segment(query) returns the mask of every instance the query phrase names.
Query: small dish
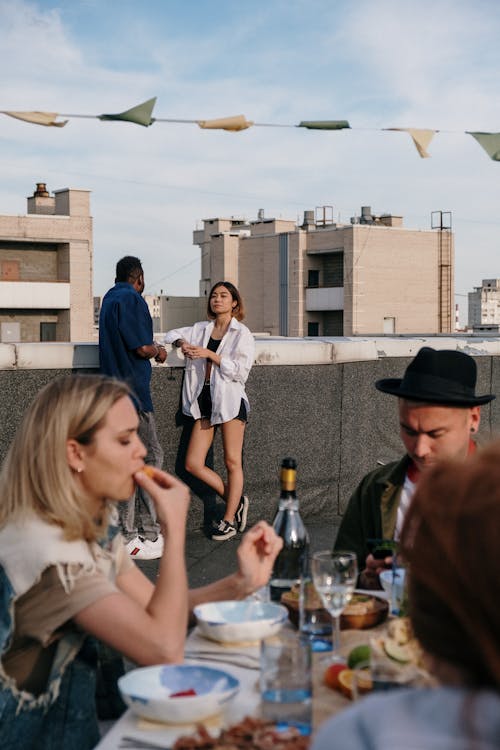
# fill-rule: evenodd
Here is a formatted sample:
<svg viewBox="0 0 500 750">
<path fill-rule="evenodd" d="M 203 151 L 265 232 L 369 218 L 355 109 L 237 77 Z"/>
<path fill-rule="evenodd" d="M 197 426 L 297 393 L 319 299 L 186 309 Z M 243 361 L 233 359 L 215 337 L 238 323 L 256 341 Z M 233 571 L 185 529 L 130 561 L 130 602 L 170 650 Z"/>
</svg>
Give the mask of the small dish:
<svg viewBox="0 0 500 750">
<path fill-rule="evenodd" d="M 340 629 L 365 629 L 374 627 L 384 621 L 389 611 L 389 602 L 383 598 L 373 595 L 367 595 L 359 593 L 354 593 L 350 602 L 340 616 Z M 282 595 L 282 602 L 289 612 L 290 621 L 299 628 L 299 598 L 298 587 L 294 587 L 291 591 Z M 316 600 L 312 599 L 312 605 L 311 610 L 315 613 L 318 620 L 332 621 L 330 615 L 321 605 L 321 601 L 318 594 Z M 358 606 L 363 604 L 367 606 Z"/>
<path fill-rule="evenodd" d="M 203 604 L 195 607 L 194 611 L 201 633 L 209 639 L 225 643 L 255 642 L 277 633 L 288 618 L 287 609 L 281 605 L 273 603 L 245 600 L 241 601 L 225 601 Z"/>
<path fill-rule="evenodd" d="M 239 681 L 230 674 L 222 670 L 208 667 L 181 664 L 179 665 L 160 665 L 134 669 L 119 678 L 118 687 L 125 702 L 133 712 L 142 717 L 167 723 L 196 723 L 221 712 L 225 704 L 235 696 L 240 686 Z"/>
</svg>

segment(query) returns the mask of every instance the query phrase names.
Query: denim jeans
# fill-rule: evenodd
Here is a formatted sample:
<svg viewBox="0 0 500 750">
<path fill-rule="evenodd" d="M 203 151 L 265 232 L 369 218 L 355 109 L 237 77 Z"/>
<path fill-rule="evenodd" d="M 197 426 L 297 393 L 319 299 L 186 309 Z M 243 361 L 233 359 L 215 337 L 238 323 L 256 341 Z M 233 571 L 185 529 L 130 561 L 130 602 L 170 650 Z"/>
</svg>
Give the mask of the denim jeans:
<svg viewBox="0 0 500 750">
<path fill-rule="evenodd" d="M 133 496 L 126 502 L 118 503 L 118 509 L 122 534 L 127 542 L 138 536 L 154 541 L 160 533 L 160 527 L 158 523 L 154 503 L 148 494 L 141 488 L 137 487 Z M 158 439 L 155 421 L 153 412 L 139 412 L 139 423 L 138 434 L 147 449 L 147 454 L 145 458 L 145 463 L 161 468 L 163 461 L 163 451 Z"/>
<path fill-rule="evenodd" d="M 76 657 L 65 669 L 62 675 L 56 700 L 47 705 L 45 701 L 38 706 L 34 698 L 20 705 L 18 696 L 7 688 L 0 689 L 0 733 L 2 750 L 92 750 L 99 740 L 99 731 L 97 719 L 95 698 L 96 656 L 94 644 L 90 641 L 84 644 Z"/>
</svg>

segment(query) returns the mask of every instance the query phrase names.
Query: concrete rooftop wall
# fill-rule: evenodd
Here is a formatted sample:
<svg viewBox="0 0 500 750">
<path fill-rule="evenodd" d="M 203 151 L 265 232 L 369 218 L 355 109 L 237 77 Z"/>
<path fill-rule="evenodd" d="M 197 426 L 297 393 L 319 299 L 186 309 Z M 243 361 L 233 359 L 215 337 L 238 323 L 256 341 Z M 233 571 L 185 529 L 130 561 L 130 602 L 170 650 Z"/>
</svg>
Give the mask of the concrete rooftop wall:
<svg viewBox="0 0 500 750">
<path fill-rule="evenodd" d="M 298 490 L 304 519 L 334 525 L 342 514 L 350 494 L 363 475 L 377 465 L 377 461 L 390 461 L 401 455 L 402 448 L 398 433 L 395 398 L 375 391 L 373 381 L 385 377 L 400 377 L 410 360 L 424 344 L 439 348 L 457 348 L 474 356 L 478 366 L 477 394 L 500 393 L 500 338 L 454 337 L 411 338 L 295 339 L 265 337 L 257 340 L 255 365 L 251 371 L 247 386 L 251 409 L 244 447 L 245 489 L 250 498 L 250 522 L 262 517 L 270 520 L 274 516 L 279 490 L 278 474 L 281 458 L 290 454 L 298 460 Z M 98 347 L 93 344 L 0 344 L 0 459 L 4 456 L 24 410 L 39 389 L 56 376 L 73 371 L 95 371 L 98 365 Z M 160 439 L 165 451 L 164 468 L 182 474 L 182 453 L 178 447 L 188 438 L 178 412 L 183 365 L 176 350 L 170 352 L 167 366 L 153 366 L 152 390 Z M 482 408 L 480 439 L 487 439 L 493 434 L 500 434 L 500 398 Z M 189 519 L 190 529 L 200 525 L 204 508 L 211 509 L 215 500 L 205 488 L 196 487 Z M 215 468 L 223 471 L 220 436 L 215 435 Z"/>
</svg>

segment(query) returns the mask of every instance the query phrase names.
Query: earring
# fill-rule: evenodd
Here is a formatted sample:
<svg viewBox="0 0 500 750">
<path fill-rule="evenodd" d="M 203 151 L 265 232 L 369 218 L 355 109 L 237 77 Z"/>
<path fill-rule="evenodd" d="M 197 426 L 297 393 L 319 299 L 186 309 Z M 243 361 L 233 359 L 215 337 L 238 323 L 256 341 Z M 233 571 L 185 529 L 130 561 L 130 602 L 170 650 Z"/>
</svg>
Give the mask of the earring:
<svg viewBox="0 0 500 750">
<path fill-rule="evenodd" d="M 77 472 L 79 474 L 83 472 L 83 467 L 78 467 Z"/>
</svg>

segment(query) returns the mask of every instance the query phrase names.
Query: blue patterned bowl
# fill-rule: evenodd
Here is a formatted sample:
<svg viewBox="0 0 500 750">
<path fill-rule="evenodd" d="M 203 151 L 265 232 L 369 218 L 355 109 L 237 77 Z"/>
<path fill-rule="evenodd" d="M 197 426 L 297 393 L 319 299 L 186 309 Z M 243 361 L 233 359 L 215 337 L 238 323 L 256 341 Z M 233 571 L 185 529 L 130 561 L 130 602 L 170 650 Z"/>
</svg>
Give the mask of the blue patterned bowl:
<svg viewBox="0 0 500 750">
<path fill-rule="evenodd" d="M 288 611 L 283 605 L 267 602 L 260 602 L 252 600 L 244 600 L 242 601 L 225 601 L 203 604 L 194 608 L 194 613 L 197 619 L 199 629 L 205 637 L 217 641 L 228 643 L 255 642 L 272 635 L 279 631 L 288 618 Z"/>
<path fill-rule="evenodd" d="M 140 668 L 130 671 L 118 680 L 118 687 L 126 704 L 139 716 L 168 723 L 192 723 L 200 721 L 221 712 L 226 702 L 230 701 L 238 692 L 240 685 L 238 680 L 226 671 L 208 667 L 182 664 L 180 665 L 163 665 Z M 173 696 L 175 693 L 195 690 L 195 695 Z"/>
</svg>

